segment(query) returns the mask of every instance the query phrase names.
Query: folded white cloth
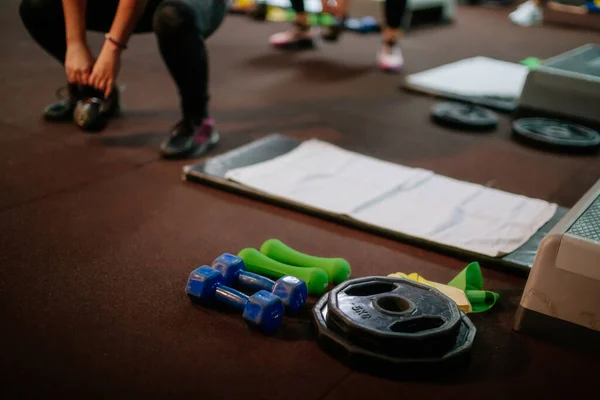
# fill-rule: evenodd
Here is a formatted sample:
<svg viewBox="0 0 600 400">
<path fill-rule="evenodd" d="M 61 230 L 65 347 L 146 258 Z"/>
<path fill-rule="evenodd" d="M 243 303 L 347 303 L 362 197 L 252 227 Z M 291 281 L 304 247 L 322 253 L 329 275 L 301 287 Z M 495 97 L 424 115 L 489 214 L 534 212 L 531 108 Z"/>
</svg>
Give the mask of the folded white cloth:
<svg viewBox="0 0 600 400">
<path fill-rule="evenodd" d="M 493 96 L 519 98 L 529 70 L 526 66 L 520 64 L 479 56 L 461 60 L 407 76 L 406 83 L 413 88 L 429 92 L 439 92 L 465 96 Z"/>
<path fill-rule="evenodd" d="M 347 216 L 371 225 L 441 244 L 495 257 L 510 253 L 523 244 L 554 215 L 557 205 L 446 177 L 424 169 L 406 167 L 348 151 L 320 140 L 308 140 L 289 153 L 265 162 L 229 171 L 226 178 L 265 193 L 328 212 Z"/>
<path fill-rule="evenodd" d="M 226 178 L 261 191 L 334 213 L 349 215 L 361 206 L 381 197 L 406 181 L 434 174 L 430 171 L 409 168 L 351 152 L 318 140 L 311 140 L 304 143 L 289 153 L 265 162 L 246 167 L 228 171 Z"/>
</svg>

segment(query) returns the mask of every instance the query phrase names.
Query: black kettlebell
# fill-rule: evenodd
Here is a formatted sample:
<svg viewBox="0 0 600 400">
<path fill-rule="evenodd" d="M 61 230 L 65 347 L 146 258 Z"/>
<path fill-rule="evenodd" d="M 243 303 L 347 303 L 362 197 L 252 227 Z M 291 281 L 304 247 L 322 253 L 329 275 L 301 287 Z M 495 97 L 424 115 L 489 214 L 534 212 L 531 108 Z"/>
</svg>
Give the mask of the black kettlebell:
<svg viewBox="0 0 600 400">
<path fill-rule="evenodd" d="M 74 113 L 74 122 L 79 128 L 85 131 L 97 131 L 102 129 L 105 127 L 107 120 L 105 114 L 107 106 L 107 102 L 102 93 L 94 88 L 86 87 L 81 90 L 81 95 L 76 105 Z"/>
</svg>

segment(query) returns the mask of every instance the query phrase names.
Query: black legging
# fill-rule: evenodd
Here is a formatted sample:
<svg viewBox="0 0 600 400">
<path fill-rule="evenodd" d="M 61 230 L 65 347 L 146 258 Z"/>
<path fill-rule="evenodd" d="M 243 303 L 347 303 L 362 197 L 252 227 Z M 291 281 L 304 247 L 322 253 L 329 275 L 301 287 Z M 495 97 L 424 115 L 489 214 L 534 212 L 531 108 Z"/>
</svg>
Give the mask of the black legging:
<svg viewBox="0 0 600 400">
<path fill-rule="evenodd" d="M 182 113 L 185 119 L 197 122 L 208 116 L 208 59 L 204 41 L 220 26 L 226 13 L 226 0 L 150 0 L 133 33 L 144 33 L 155 32 L 161 55 L 180 92 Z M 66 49 L 65 22 L 61 0 L 22 0 L 20 7 L 20 16 L 26 28 L 35 41 L 45 50 L 64 65 Z M 91 31 L 108 32 L 110 28 L 120 0 L 87 0 L 86 15 L 86 29 Z"/>
<path fill-rule="evenodd" d="M 407 0 L 385 0 L 385 12 L 386 26 L 391 28 L 396 29 L 400 28 L 404 15 L 406 8 L 406 4 Z M 304 0 L 291 0 L 293 10 L 297 13 L 305 13 Z"/>
</svg>

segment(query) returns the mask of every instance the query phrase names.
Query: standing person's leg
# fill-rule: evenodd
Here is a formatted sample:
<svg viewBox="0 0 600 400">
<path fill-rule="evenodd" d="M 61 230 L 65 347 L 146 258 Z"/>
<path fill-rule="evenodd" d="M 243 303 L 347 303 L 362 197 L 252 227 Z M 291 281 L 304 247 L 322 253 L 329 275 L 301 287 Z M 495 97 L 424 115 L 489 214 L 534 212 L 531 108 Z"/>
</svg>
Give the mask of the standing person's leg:
<svg viewBox="0 0 600 400">
<path fill-rule="evenodd" d="M 21 19 L 25 27 L 33 39 L 48 53 L 64 66 L 67 47 L 63 6 L 61 0 L 22 0 L 19 9 Z M 118 4 L 118 0 L 87 0 L 86 26 L 95 30 L 102 30 L 106 31 L 109 29 Z M 77 97 L 77 87 L 73 85 L 68 85 L 68 89 L 64 99 L 50 105 L 44 110 L 44 118 L 51 121 L 63 121 L 72 119 Z M 114 110 L 118 110 L 118 101 L 113 102 Z"/>
<path fill-rule="evenodd" d="M 178 88 L 181 99 L 182 120 L 176 125 L 161 146 L 161 153 L 166 157 L 176 157 L 194 153 L 198 154 L 207 150 L 218 141 L 219 136 L 210 117 L 208 109 L 209 96 L 208 91 L 208 57 L 205 41 L 221 24 L 227 12 L 226 0 L 163 0 L 155 10 L 153 25 L 163 59 Z"/>
<path fill-rule="evenodd" d="M 323 27 L 321 35 L 324 40 L 333 42 L 338 40 L 344 29 L 345 21 L 347 17 L 347 11 L 349 4 L 349 0 L 335 0 L 335 7 L 331 7 L 329 0 L 321 0 L 323 12 L 332 15 L 335 19 L 335 23 L 331 26 Z"/>
<path fill-rule="evenodd" d="M 291 0 L 292 7 L 295 12 L 295 19 L 293 25 L 294 25 L 290 30 L 274 34 L 269 39 L 269 43 L 273 46 L 280 48 L 290 48 L 297 49 L 310 48 L 314 47 L 314 43 L 304 6 L 304 0 Z"/>
<path fill-rule="evenodd" d="M 522 26 L 533 26 L 541 24 L 543 19 L 543 8 L 546 0 L 529 0 L 516 7 L 518 8 L 509 15 L 510 20 L 515 24 Z"/>
<path fill-rule="evenodd" d="M 396 71 L 402 68 L 404 60 L 400 49 L 398 43 L 403 33 L 401 29 L 401 24 L 406 10 L 407 0 L 385 0 L 384 12 L 385 14 L 385 25 L 382 30 L 382 46 L 378 54 L 378 62 L 381 69 L 391 71 Z"/>
</svg>

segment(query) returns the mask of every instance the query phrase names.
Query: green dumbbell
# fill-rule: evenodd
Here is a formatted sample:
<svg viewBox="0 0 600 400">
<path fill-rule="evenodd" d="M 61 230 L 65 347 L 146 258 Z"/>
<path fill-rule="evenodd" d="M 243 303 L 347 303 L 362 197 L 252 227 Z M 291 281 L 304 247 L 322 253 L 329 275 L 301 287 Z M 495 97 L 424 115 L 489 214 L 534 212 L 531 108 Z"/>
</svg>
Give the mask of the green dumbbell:
<svg viewBox="0 0 600 400">
<path fill-rule="evenodd" d="M 348 279 L 351 272 L 350 264 L 344 258 L 327 258 L 308 255 L 291 248 L 280 241 L 276 239 L 269 239 L 263 243 L 260 249 L 261 253 L 274 260 L 287 264 L 301 267 L 312 268 L 318 268 L 324 270 L 328 276 L 329 282 L 336 285 Z"/>
<path fill-rule="evenodd" d="M 326 290 L 328 283 L 328 277 L 324 270 L 316 268 L 306 268 L 293 266 L 282 263 L 272 259 L 261 253 L 257 250 L 252 248 L 247 248 L 240 251 L 237 255 L 243 260 L 247 270 L 254 273 L 275 278 L 279 278 L 285 275 L 292 275 L 306 282 L 309 294 L 318 296 L 323 294 Z"/>
</svg>

